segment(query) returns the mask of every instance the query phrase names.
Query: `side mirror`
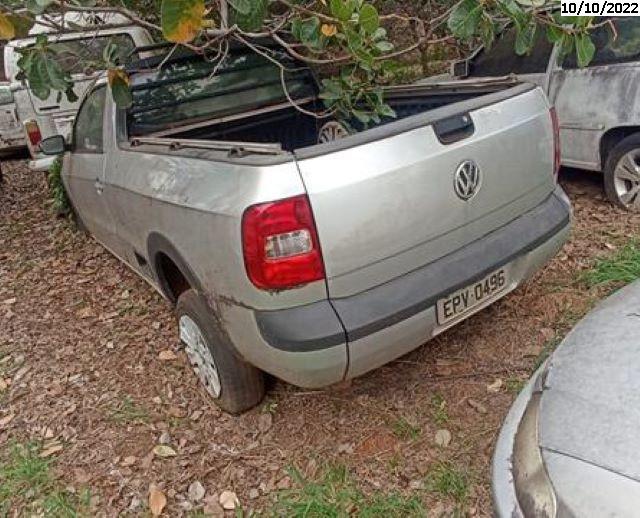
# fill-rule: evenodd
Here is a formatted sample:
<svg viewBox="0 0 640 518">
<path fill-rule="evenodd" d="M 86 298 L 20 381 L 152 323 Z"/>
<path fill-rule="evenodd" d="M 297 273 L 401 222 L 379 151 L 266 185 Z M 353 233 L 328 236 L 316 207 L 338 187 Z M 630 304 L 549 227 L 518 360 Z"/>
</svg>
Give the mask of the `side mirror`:
<svg viewBox="0 0 640 518">
<path fill-rule="evenodd" d="M 61 135 L 56 135 L 44 139 L 39 143 L 40 151 L 47 155 L 58 155 L 64 153 L 67 149 L 65 138 Z"/>
<path fill-rule="evenodd" d="M 469 61 L 467 59 L 455 62 L 451 65 L 451 75 L 458 78 L 465 78 L 469 76 Z"/>
</svg>

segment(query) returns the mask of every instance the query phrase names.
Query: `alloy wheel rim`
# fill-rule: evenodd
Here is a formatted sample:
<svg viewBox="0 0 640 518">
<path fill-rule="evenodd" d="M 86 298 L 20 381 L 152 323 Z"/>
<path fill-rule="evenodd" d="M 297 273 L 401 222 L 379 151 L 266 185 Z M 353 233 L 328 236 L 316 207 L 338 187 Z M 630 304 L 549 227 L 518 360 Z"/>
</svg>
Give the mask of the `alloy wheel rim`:
<svg viewBox="0 0 640 518">
<path fill-rule="evenodd" d="M 221 386 L 219 374 L 212 354 L 203 333 L 193 319 L 186 315 L 182 315 L 179 320 L 180 339 L 185 344 L 185 350 L 195 372 L 207 390 L 214 398 L 219 398 L 221 391 Z"/>
<path fill-rule="evenodd" d="M 614 185 L 617 197 L 624 206 L 630 209 L 636 210 L 640 210 L 640 148 L 626 153 L 619 161 L 614 171 Z"/>
</svg>

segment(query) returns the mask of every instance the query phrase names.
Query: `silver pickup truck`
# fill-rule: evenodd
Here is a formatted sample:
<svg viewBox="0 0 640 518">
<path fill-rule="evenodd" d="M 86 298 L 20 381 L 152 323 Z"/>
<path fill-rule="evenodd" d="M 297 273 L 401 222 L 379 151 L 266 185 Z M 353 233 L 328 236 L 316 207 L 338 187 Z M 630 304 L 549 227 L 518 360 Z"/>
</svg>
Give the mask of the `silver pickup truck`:
<svg viewBox="0 0 640 518">
<path fill-rule="evenodd" d="M 322 387 L 363 374 L 401 356 L 513 290 L 546 263 L 563 246 L 570 229 L 570 204 L 557 182 L 559 153 L 555 117 L 541 89 L 531 84 L 486 81 L 456 89 L 407 86 L 388 88 L 385 98 L 398 115 L 367 129 L 342 121 L 319 119 L 305 112 L 322 111 L 315 77 L 275 48 L 269 51 L 295 73 L 285 72 L 260 55 L 236 47 L 221 64 L 187 56 L 166 59 L 161 69 L 152 58 L 131 72 L 132 107 L 117 110 L 103 80 L 87 93 L 76 118 L 70 145 L 60 135 L 43 140 L 41 150 L 52 155 L 66 151 L 62 176 L 80 220 L 100 242 L 148 281 L 176 307 L 180 336 L 195 370 L 220 407 L 236 414 L 258 403 L 264 395 L 264 371 L 301 387 Z M 297 108 L 290 103 L 282 88 L 282 80 Z"/>
</svg>

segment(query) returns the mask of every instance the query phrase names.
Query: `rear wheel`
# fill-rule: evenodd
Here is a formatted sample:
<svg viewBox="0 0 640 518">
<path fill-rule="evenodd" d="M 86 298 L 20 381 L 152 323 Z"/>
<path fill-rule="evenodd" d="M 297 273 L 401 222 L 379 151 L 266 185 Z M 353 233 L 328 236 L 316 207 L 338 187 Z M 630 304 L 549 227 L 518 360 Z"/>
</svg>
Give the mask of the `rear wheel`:
<svg viewBox="0 0 640 518">
<path fill-rule="evenodd" d="M 634 134 L 624 139 L 613 148 L 606 161 L 605 168 L 605 191 L 607 196 L 612 203 L 631 211 L 640 211 L 640 134 Z"/>
<path fill-rule="evenodd" d="M 265 391 L 263 373 L 238 357 L 226 334 L 222 331 L 207 303 L 195 290 L 189 289 L 179 296 L 176 311 L 181 341 L 185 345 L 185 350 L 195 372 L 208 392 L 220 408 L 232 414 L 240 413 L 256 405 L 262 400 Z"/>
</svg>

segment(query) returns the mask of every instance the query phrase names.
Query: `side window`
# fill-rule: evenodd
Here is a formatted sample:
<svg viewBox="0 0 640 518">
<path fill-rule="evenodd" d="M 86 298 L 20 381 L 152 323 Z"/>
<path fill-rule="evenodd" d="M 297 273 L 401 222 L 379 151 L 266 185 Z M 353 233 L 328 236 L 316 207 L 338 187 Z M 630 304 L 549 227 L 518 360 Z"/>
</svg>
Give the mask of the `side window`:
<svg viewBox="0 0 640 518">
<path fill-rule="evenodd" d="M 520 56 L 516 54 L 515 49 L 516 32 L 512 27 L 501 34 L 490 50 L 482 50 L 470 63 L 470 76 L 482 77 L 501 76 L 512 74 L 521 74 L 542 73 L 546 72 L 553 46 L 548 40 L 543 30 L 536 31 L 535 42 L 529 55 Z"/>
<path fill-rule="evenodd" d="M 75 152 L 80 153 L 103 153 L 103 121 L 105 105 L 105 101 L 106 87 L 100 87 L 92 92 L 83 102 L 79 110 L 75 123 L 73 133 L 73 147 Z"/>
<path fill-rule="evenodd" d="M 640 19 L 633 17 L 628 17 L 624 18 L 617 18 L 610 20 L 615 25 L 615 35 L 609 24 L 604 25 L 596 29 L 592 35 L 592 39 L 596 47 L 596 51 L 594 57 L 589 66 L 596 66 L 640 60 Z M 563 68 L 568 69 L 574 69 L 578 67 L 575 53 L 570 53 L 564 60 L 562 64 Z"/>
</svg>

